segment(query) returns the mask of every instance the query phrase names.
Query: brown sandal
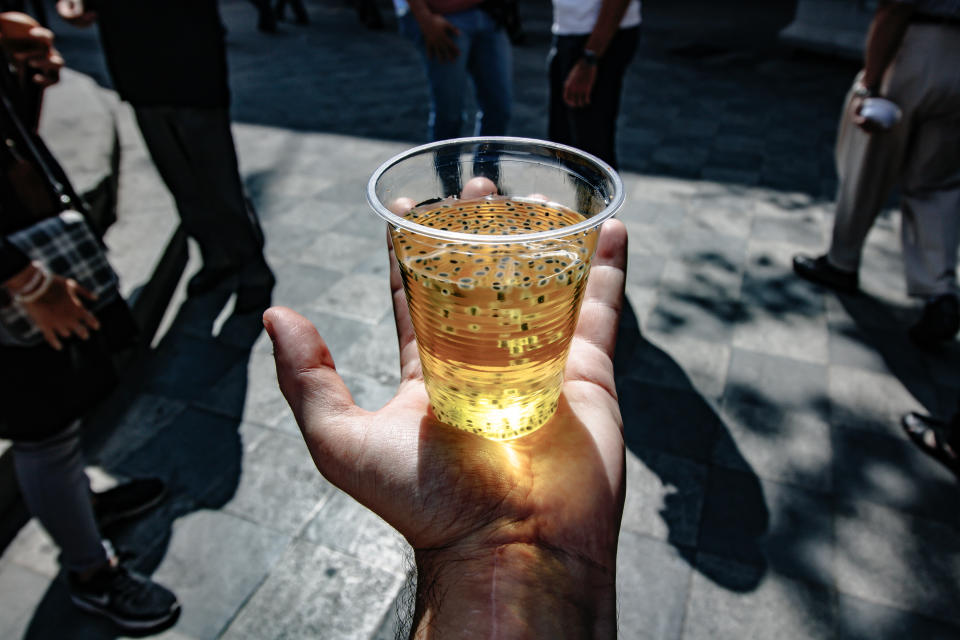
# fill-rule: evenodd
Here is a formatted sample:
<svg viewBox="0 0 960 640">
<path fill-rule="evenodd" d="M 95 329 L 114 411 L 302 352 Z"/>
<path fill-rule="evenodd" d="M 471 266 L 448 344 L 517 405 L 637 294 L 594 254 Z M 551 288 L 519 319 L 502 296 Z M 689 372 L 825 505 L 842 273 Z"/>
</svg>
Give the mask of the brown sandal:
<svg viewBox="0 0 960 640">
<path fill-rule="evenodd" d="M 925 453 L 942 463 L 960 478 L 960 458 L 948 442 L 946 432 L 948 425 L 943 421 L 911 411 L 902 418 L 902 427 L 910 439 Z"/>
</svg>

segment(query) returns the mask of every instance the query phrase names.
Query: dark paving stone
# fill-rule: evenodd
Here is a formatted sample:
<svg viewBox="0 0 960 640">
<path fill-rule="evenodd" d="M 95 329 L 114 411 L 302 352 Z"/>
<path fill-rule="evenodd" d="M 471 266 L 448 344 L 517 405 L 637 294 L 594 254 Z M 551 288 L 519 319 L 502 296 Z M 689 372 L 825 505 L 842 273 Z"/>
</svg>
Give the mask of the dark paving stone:
<svg viewBox="0 0 960 640">
<path fill-rule="evenodd" d="M 922 638 L 926 640 L 954 640 L 960 637 L 960 626 L 952 625 L 914 614 L 904 610 L 880 605 L 857 598 L 840 594 L 838 601 L 838 633 L 840 637 L 850 640 L 899 640 L 903 638 Z"/>
<path fill-rule="evenodd" d="M 184 402 L 196 400 L 204 395 L 239 363 L 246 361 L 249 352 L 225 344 L 210 337 L 202 338 L 190 335 L 170 333 L 165 337 L 157 351 L 153 353 L 144 369 L 148 377 L 144 391 Z"/>
<path fill-rule="evenodd" d="M 122 462 L 118 469 L 128 476 L 157 476 L 163 479 L 173 492 L 182 492 L 211 507 L 222 506 L 235 492 L 241 472 L 243 451 L 240 437 L 238 419 L 189 408 L 176 416 L 175 420 Z"/>
<path fill-rule="evenodd" d="M 278 386 L 274 361 L 272 354 L 253 352 L 248 361 L 235 366 L 218 382 L 193 402 L 194 406 L 232 418 L 269 426 L 274 426 L 283 415 L 290 409 Z"/>
<path fill-rule="evenodd" d="M 703 462 L 710 459 L 715 440 L 723 429 L 723 425 L 712 407 L 695 392 L 627 382 L 618 390 L 624 422 L 624 434 L 628 447 L 651 448 L 655 450 Z"/>
<path fill-rule="evenodd" d="M 837 496 L 849 500 L 864 500 L 945 523 L 960 524 L 956 507 L 960 498 L 956 477 L 942 465 L 928 457 L 909 441 L 905 435 L 897 437 L 864 429 L 835 428 L 832 435 L 834 458 L 833 466 L 834 488 Z"/>
<path fill-rule="evenodd" d="M 707 475 L 706 466 L 687 459 L 632 445 L 627 455 L 627 488 L 621 529 L 668 542 L 680 549 L 690 550 L 696 546 Z"/>
<path fill-rule="evenodd" d="M 730 471 L 714 468 L 710 472 L 701 523 L 698 550 L 762 569 L 766 568 L 792 578 L 825 585 L 832 584 L 833 533 L 831 503 L 828 496 L 758 479 L 754 474 Z"/>
</svg>

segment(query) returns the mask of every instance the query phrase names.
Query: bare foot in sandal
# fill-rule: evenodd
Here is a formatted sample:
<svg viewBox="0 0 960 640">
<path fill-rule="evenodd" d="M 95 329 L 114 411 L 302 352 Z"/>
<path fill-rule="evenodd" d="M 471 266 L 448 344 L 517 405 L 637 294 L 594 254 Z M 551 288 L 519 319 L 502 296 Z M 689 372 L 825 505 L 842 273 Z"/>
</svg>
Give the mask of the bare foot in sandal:
<svg viewBox="0 0 960 640">
<path fill-rule="evenodd" d="M 952 433 L 953 425 L 942 420 L 914 412 L 910 412 L 902 417 L 901 423 L 904 430 L 910 439 L 923 451 L 943 464 L 960 478 L 960 458 L 950 441 L 957 437 Z"/>
</svg>

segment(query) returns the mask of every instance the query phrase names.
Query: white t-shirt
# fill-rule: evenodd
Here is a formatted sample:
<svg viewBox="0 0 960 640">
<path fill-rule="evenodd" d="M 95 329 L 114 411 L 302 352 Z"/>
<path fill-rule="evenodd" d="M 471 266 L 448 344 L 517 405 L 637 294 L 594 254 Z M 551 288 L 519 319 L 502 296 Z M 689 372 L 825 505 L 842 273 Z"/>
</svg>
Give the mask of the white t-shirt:
<svg viewBox="0 0 960 640">
<path fill-rule="evenodd" d="M 553 19 L 552 32 L 557 35 L 583 35 L 591 33 L 595 24 L 602 4 L 602 0 L 553 0 Z M 635 27 L 641 23 L 641 0 L 632 0 L 629 5 L 619 28 Z"/>
</svg>

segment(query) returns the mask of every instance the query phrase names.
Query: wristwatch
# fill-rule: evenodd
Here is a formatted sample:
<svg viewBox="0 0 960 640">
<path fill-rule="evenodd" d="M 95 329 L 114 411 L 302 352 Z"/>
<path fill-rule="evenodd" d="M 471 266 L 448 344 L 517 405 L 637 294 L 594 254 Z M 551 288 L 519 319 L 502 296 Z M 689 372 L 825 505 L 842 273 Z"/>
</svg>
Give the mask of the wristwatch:
<svg viewBox="0 0 960 640">
<path fill-rule="evenodd" d="M 589 67 L 596 67 L 599 58 L 596 52 L 588 49 L 584 49 L 581 56 L 581 60 Z"/>
</svg>

